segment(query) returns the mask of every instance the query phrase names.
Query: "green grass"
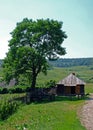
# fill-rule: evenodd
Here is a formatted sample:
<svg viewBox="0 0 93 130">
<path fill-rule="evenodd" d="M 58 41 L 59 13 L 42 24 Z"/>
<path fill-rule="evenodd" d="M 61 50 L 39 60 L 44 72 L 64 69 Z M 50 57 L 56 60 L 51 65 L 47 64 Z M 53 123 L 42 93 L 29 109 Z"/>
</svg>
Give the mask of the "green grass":
<svg viewBox="0 0 93 130">
<path fill-rule="evenodd" d="M 71 101 L 71 100 L 65 98 L 65 100 L 57 100 L 54 102 L 50 102 L 38 104 L 35 104 L 33 103 L 29 105 L 24 105 L 13 115 L 5 121 L 4 122 L 0 122 L 0 130 L 23 130 L 23 127 L 26 127 L 27 129 L 28 130 L 85 130 L 85 129 L 80 123 L 79 119 L 77 115 L 77 111 L 80 106 L 83 105 L 84 101 L 82 100 L 75 100 Z"/>
<path fill-rule="evenodd" d="M 80 100 L 75 99 L 71 101 L 70 99 L 62 97 L 58 97 L 54 102 L 33 103 L 29 105 L 23 105 L 18 109 L 16 113 L 15 113 L 6 120 L 4 121 L 0 121 L 0 130 L 23 130 L 24 127 L 28 129 L 26 130 L 85 130 L 85 128 L 81 125 L 79 117 L 77 113 L 81 108 L 83 105 L 85 101 L 84 99 Z M 92 79 L 91 79 L 93 76 L 93 70 L 89 69 L 91 68 L 87 66 L 82 67 L 78 66 L 79 67 L 60 68 L 55 68 L 51 70 L 48 70 L 48 74 L 49 75 L 45 76 L 41 73 L 39 75 L 37 81 L 37 86 L 44 87 L 47 81 L 54 80 L 57 82 L 65 77 L 69 74 L 73 72 L 75 72 L 78 77 L 82 79 L 86 82 L 85 89 L 85 93 L 93 93 L 93 88 Z M 11 98 L 15 97 L 22 96 L 22 94 L 3 94 L 5 95 L 0 95 L 0 102 L 3 102 L 4 100 L 8 100 Z"/>
<path fill-rule="evenodd" d="M 59 68 L 55 68 L 51 70 L 48 70 L 48 72 L 46 76 L 44 74 L 40 73 L 37 79 L 37 85 L 42 87 L 43 86 L 47 83 L 46 82 L 50 81 L 51 80 L 55 80 L 57 82 L 61 80 L 70 74 L 70 73 L 75 72 L 76 76 L 81 79 L 85 81 L 87 83 L 93 83 L 93 78 L 92 80 L 93 76 L 93 70 L 89 69 L 92 67 L 90 66 L 78 66 L 76 67 Z"/>
<path fill-rule="evenodd" d="M 93 83 L 86 83 L 85 88 L 85 92 L 88 93 L 93 93 Z"/>
</svg>

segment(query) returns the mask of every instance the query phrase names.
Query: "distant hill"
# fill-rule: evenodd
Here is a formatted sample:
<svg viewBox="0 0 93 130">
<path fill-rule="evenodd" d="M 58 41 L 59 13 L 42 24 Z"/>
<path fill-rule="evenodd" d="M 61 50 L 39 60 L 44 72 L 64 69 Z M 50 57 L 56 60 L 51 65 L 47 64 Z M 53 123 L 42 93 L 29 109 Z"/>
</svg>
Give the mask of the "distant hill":
<svg viewBox="0 0 93 130">
<path fill-rule="evenodd" d="M 55 67 L 65 67 L 78 66 L 92 66 L 93 64 L 93 58 L 61 58 L 57 60 L 54 60 L 48 61 L 50 65 L 54 66 Z M 0 68 L 3 62 L 2 58 L 1 60 L 0 58 Z"/>
<path fill-rule="evenodd" d="M 49 61 L 50 65 L 54 66 L 55 67 L 65 67 L 78 66 L 88 66 L 93 65 L 93 58 L 61 58 L 57 60 L 52 61 L 54 60 Z"/>
</svg>

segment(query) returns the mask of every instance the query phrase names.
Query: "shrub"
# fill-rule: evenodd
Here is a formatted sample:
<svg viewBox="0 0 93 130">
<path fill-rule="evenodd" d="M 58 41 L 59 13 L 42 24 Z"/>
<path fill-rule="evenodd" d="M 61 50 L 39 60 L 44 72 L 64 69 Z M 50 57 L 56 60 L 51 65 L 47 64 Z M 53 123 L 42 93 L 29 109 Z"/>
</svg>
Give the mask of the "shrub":
<svg viewBox="0 0 93 130">
<path fill-rule="evenodd" d="M 7 101 L 2 102 L 4 103 L 0 103 L 0 120 L 5 120 L 6 119 L 16 111 L 19 105 L 19 102 L 15 101 L 9 101 L 11 102 Z"/>
<path fill-rule="evenodd" d="M 8 93 L 8 89 L 7 88 L 3 88 L 1 92 L 3 94 L 4 94 Z"/>
<path fill-rule="evenodd" d="M 24 92 L 22 88 L 16 88 L 15 91 L 16 93 L 20 93 Z"/>
<path fill-rule="evenodd" d="M 9 93 L 14 94 L 15 93 L 15 89 L 13 88 L 11 89 L 9 89 Z"/>
<path fill-rule="evenodd" d="M 91 67 L 90 70 L 93 70 L 93 67 Z"/>
<path fill-rule="evenodd" d="M 9 93 L 21 93 L 25 92 L 25 90 L 21 88 L 17 88 L 19 87 L 15 88 L 9 89 Z"/>
<path fill-rule="evenodd" d="M 56 81 L 55 80 L 51 80 L 47 82 L 46 85 L 48 87 L 54 87 L 56 85 Z"/>
</svg>

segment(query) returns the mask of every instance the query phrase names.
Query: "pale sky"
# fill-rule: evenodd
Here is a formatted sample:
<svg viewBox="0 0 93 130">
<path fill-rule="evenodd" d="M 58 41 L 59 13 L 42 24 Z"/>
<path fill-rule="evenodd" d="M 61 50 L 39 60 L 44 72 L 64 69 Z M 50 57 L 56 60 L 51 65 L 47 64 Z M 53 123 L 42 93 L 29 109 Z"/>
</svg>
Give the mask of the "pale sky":
<svg viewBox="0 0 93 130">
<path fill-rule="evenodd" d="M 66 48 L 67 54 L 64 56 L 61 57 L 66 58 L 72 58 L 89 57 L 93 57 L 93 0 L 0 0 L 0 45 L 0 59 L 3 59 L 5 56 L 6 52 L 8 52 L 8 42 L 11 38 L 10 32 L 12 32 L 16 25 L 16 23 L 21 21 L 26 17 L 34 20 L 43 18 L 45 19 L 47 18 L 56 20 L 61 21 L 63 21 L 63 30 L 67 32 L 66 33 L 68 37 L 63 43 L 62 45 Z"/>
</svg>

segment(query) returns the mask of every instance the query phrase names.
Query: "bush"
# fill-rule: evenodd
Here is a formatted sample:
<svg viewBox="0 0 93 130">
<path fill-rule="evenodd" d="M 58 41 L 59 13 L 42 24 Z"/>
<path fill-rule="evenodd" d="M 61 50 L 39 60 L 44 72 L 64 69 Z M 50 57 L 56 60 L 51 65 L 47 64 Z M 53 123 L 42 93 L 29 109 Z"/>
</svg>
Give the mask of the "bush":
<svg viewBox="0 0 93 130">
<path fill-rule="evenodd" d="M 5 94 L 9 92 L 7 88 L 3 88 L 1 92 L 3 94 Z"/>
<path fill-rule="evenodd" d="M 93 70 L 93 67 L 91 67 L 90 70 Z"/>
<path fill-rule="evenodd" d="M 15 89 L 13 88 L 11 89 L 9 89 L 9 93 L 14 94 L 15 93 Z"/>
<path fill-rule="evenodd" d="M 16 88 L 15 91 L 16 93 L 20 93 L 24 92 L 22 88 Z"/>
<path fill-rule="evenodd" d="M 21 93 L 29 91 L 29 88 L 24 89 L 26 88 L 15 87 L 17 88 L 13 87 L 15 88 L 9 88 L 11 89 L 6 88 L 0 89 L 0 94 L 1 94 L 12 93 L 10 94 L 15 93 Z"/>
<path fill-rule="evenodd" d="M 2 102 L 4 103 L 0 103 L 0 120 L 5 120 L 6 119 L 16 111 L 19 105 L 19 102 L 15 101 L 9 101 L 11 102 L 7 101 Z"/>
<path fill-rule="evenodd" d="M 25 92 L 25 90 L 21 88 L 17 88 L 19 87 L 15 88 L 9 89 L 9 93 L 21 93 Z"/>
<path fill-rule="evenodd" d="M 56 85 L 56 81 L 55 80 L 51 80 L 47 82 L 46 85 L 46 86 L 50 88 L 50 87 L 54 87 Z"/>
</svg>

